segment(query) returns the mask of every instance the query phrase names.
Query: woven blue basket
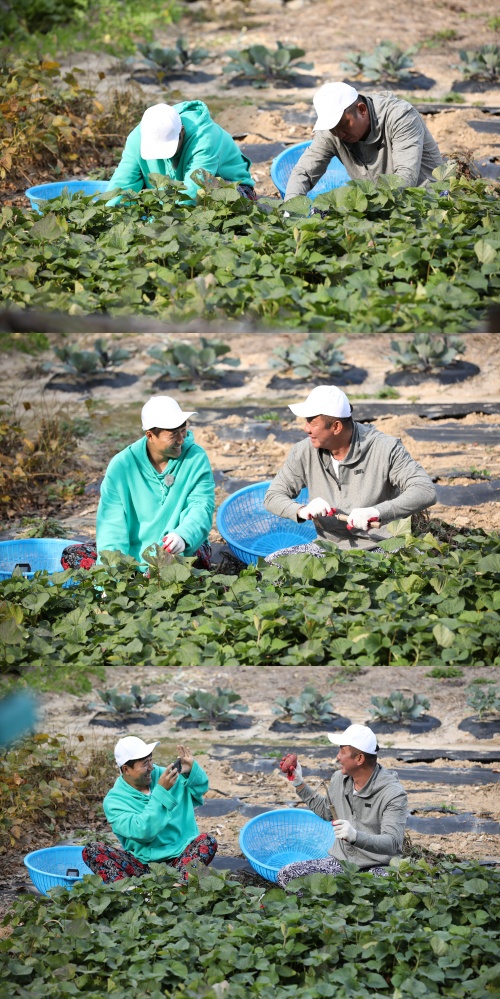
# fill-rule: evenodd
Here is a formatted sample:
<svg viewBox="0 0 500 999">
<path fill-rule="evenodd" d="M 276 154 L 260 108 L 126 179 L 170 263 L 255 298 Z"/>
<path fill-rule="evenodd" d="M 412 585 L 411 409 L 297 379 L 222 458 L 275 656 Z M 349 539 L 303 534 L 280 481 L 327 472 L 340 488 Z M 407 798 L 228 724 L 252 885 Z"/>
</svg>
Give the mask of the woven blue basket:
<svg viewBox="0 0 500 999">
<path fill-rule="evenodd" d="M 10 578 L 15 567 L 19 565 L 24 575 L 30 579 L 34 577 L 35 571 L 44 570 L 51 572 L 63 571 L 60 560 L 63 551 L 67 546 L 79 543 L 69 539 L 47 538 L 33 538 L 0 542 L 0 581 Z"/>
<path fill-rule="evenodd" d="M 272 162 L 271 169 L 271 177 L 282 197 L 284 196 L 288 180 L 292 171 L 305 149 L 311 145 L 310 140 L 290 147 L 281 152 Z M 312 199 L 335 188 L 341 187 L 348 183 L 350 179 L 349 174 L 338 158 L 334 157 L 330 162 L 324 174 L 313 188 L 309 191 L 307 196 Z"/>
<path fill-rule="evenodd" d="M 335 840 L 334 830 L 330 822 L 325 821 L 309 810 L 285 808 L 265 813 L 250 820 L 240 831 L 239 842 L 241 850 L 255 871 L 267 880 L 276 882 L 278 871 L 288 864 L 327 857 L 329 851 Z"/>
<path fill-rule="evenodd" d="M 85 196 L 96 195 L 106 192 L 108 188 L 108 181 L 81 180 L 76 179 L 59 182 L 50 183 L 34 186 L 29 188 L 24 192 L 30 203 L 30 207 L 42 214 L 40 205 L 44 202 L 65 195 L 72 196 L 76 194 L 81 194 Z"/>
<path fill-rule="evenodd" d="M 47 894 L 50 889 L 58 885 L 71 889 L 75 883 L 82 880 L 84 875 L 93 873 L 89 867 L 83 862 L 81 845 L 67 845 L 57 847 L 47 848 L 31 852 L 24 859 L 24 863 L 36 888 L 43 894 Z"/>
<path fill-rule="evenodd" d="M 245 563 L 257 563 L 259 557 L 264 557 L 280 549 L 288 547 L 312 542 L 318 535 L 312 522 L 297 523 L 289 519 L 276 516 L 265 509 L 263 501 L 270 482 L 252 484 L 234 493 L 223 502 L 217 513 L 217 528 L 235 555 Z M 301 503 L 308 503 L 308 491 L 304 488 L 296 499 Z"/>
</svg>

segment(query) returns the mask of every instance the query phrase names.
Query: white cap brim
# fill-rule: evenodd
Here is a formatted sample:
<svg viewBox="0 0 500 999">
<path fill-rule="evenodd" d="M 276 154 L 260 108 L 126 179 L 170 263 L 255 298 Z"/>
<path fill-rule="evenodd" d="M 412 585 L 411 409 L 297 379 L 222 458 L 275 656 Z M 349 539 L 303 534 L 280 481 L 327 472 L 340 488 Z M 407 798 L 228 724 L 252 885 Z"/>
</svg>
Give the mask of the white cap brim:
<svg viewBox="0 0 500 999">
<path fill-rule="evenodd" d="M 140 146 L 141 157 L 146 160 L 153 160 L 170 159 L 175 156 L 178 147 L 180 131 L 174 139 L 161 142 L 151 142 L 146 139 L 141 139 L 141 148 Z"/>
</svg>

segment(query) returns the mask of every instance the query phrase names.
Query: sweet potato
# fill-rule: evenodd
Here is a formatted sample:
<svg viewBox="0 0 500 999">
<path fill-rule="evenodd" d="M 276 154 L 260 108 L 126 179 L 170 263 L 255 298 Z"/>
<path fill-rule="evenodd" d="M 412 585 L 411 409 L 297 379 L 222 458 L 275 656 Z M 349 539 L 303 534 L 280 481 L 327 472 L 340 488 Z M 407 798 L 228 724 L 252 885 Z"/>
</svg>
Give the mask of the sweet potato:
<svg viewBox="0 0 500 999">
<path fill-rule="evenodd" d="M 280 762 L 279 766 L 281 771 L 286 774 L 288 780 L 292 781 L 295 776 L 295 769 L 297 765 L 297 755 L 293 754 L 285 754 L 285 755 Z"/>
</svg>

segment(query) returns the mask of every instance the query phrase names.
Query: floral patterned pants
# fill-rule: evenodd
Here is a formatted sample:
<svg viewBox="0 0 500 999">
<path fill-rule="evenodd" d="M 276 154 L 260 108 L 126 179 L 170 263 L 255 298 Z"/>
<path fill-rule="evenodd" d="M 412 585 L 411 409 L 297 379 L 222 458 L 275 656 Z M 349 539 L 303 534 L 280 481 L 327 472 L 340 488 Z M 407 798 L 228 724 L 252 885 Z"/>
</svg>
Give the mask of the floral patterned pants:
<svg viewBox="0 0 500 999">
<path fill-rule="evenodd" d="M 334 875 L 343 873 L 343 869 L 340 863 L 333 858 L 322 858 L 322 859 L 293 863 L 282 868 L 278 873 L 277 878 L 277 882 L 280 887 L 285 888 L 289 881 L 299 877 L 315 873 L 329 874 Z M 389 876 L 386 867 L 376 866 L 368 869 L 368 872 L 380 876 Z"/>
<path fill-rule="evenodd" d="M 85 544 L 69 545 L 63 551 L 61 557 L 61 564 L 63 569 L 73 568 L 80 569 L 87 569 L 92 567 L 96 563 L 98 554 L 95 543 L 91 543 Z M 196 553 L 196 561 L 193 568 L 211 570 L 211 546 L 208 542 L 204 542 L 200 546 Z"/>
<path fill-rule="evenodd" d="M 84 847 L 82 853 L 83 859 L 92 872 L 99 875 L 105 883 L 117 881 L 127 877 L 139 877 L 150 872 L 149 866 L 141 862 L 131 853 L 124 850 L 110 847 L 101 842 L 93 842 Z M 216 839 L 208 834 L 199 834 L 185 849 L 179 857 L 165 860 L 166 864 L 182 872 L 184 880 L 187 880 L 186 865 L 195 860 L 201 861 L 204 865 L 208 866 L 214 858 L 218 845 Z"/>
</svg>

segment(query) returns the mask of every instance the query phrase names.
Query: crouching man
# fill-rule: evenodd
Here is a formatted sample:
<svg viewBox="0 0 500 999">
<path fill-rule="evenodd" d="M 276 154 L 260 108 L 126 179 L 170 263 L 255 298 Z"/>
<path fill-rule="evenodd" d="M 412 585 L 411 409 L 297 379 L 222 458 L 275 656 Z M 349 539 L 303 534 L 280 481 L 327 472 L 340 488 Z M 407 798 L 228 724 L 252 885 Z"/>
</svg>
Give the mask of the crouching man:
<svg viewBox="0 0 500 999">
<path fill-rule="evenodd" d="M 340 747 L 337 757 L 340 768 L 332 776 L 326 797 L 313 791 L 303 780 L 300 762 L 296 765 L 293 783 L 300 798 L 310 809 L 326 821 L 331 821 L 334 812 L 335 841 L 327 857 L 315 860 L 293 863 L 282 868 L 278 874 L 278 884 L 283 888 L 295 878 L 314 873 L 336 874 L 342 872 L 342 861 L 356 863 L 360 869 L 379 875 L 387 875 L 386 866 L 393 857 L 401 856 L 408 806 L 407 795 L 395 772 L 387 770 L 377 762 L 377 739 L 372 730 L 366 726 L 356 724 L 350 726 L 339 736 L 328 734 L 330 741 Z"/>
<path fill-rule="evenodd" d="M 119 740 L 115 747 L 114 755 L 120 774 L 103 801 L 104 813 L 123 849 L 111 848 L 102 843 L 91 843 L 83 849 L 83 859 L 93 872 L 100 875 L 104 882 L 113 882 L 128 876 L 140 876 L 149 872 L 148 862 L 164 862 L 182 872 L 187 880 L 186 865 L 194 859 L 206 865 L 210 864 L 217 850 L 217 841 L 208 834 L 199 834 L 193 807 L 203 804 L 203 794 L 208 790 L 209 782 L 207 775 L 193 757 L 188 746 L 178 745 L 180 772 L 175 762 L 165 768 L 154 764 L 152 758 L 153 750 L 159 743 L 147 744 L 135 736 L 128 736 Z"/>
</svg>

